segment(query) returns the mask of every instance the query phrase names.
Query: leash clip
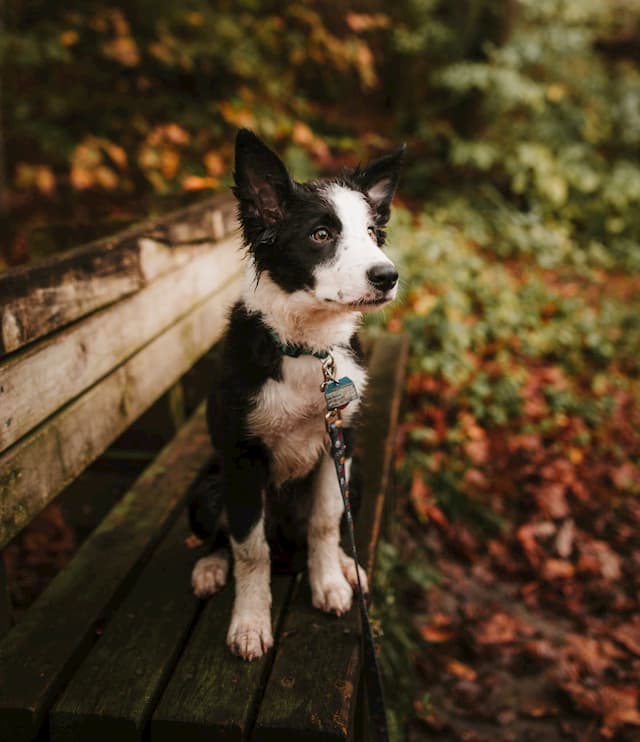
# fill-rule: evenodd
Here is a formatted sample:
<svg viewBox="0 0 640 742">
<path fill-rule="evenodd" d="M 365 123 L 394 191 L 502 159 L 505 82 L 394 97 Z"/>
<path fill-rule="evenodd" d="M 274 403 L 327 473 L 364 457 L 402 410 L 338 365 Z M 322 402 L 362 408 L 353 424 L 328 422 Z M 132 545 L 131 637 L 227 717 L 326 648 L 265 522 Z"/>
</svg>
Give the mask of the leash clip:
<svg viewBox="0 0 640 742">
<path fill-rule="evenodd" d="M 329 350 L 326 357 L 321 360 L 321 362 L 324 379 L 320 390 L 324 392 L 328 384 L 336 381 L 335 377 L 336 371 L 336 364 L 335 359 L 332 353 Z"/>
</svg>

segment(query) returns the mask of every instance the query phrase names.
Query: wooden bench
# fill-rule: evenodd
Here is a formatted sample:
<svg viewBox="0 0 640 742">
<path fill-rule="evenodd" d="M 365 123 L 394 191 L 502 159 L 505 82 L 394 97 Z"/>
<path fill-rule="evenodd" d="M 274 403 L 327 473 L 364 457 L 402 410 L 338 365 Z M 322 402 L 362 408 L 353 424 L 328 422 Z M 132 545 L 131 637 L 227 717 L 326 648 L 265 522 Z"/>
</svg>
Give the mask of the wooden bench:
<svg viewBox="0 0 640 742">
<path fill-rule="evenodd" d="M 202 403 L 83 542 L 71 560 L 14 626 L 0 639 L 0 740 L 110 740 L 338 740 L 367 738 L 363 731 L 354 732 L 361 674 L 357 609 L 339 619 L 312 609 L 305 575 L 274 574 L 272 585 L 276 648 L 260 661 L 248 664 L 233 656 L 224 643 L 234 589 L 231 585 L 204 603 L 191 595 L 190 570 L 204 547 L 187 548 L 186 494 L 212 456 Z M 240 291 L 242 258 L 231 199 L 215 198 L 42 263 L 0 274 L 0 546 L 4 547 L 159 398 L 181 403 L 187 371 L 212 347 L 224 329 L 226 309 Z M 391 470 L 393 441 L 406 353 L 404 338 L 386 334 L 371 344 L 371 378 L 360 441 L 363 451 L 363 503 L 356 527 L 361 560 L 372 574 Z M 6 587 L 0 578 L 0 626 L 6 623 Z"/>
</svg>

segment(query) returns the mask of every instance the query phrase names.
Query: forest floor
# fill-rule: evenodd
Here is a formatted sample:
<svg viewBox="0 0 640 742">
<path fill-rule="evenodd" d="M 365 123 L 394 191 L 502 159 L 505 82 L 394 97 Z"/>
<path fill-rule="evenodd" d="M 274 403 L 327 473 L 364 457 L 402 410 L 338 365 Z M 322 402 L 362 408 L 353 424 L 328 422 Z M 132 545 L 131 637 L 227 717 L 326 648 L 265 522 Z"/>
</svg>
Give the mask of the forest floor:
<svg viewBox="0 0 640 742">
<path fill-rule="evenodd" d="M 409 740 L 462 740 L 466 742 L 578 740 L 582 742 L 639 739 L 640 617 L 638 569 L 640 565 L 640 503 L 633 495 L 613 507 L 576 503 L 565 517 L 551 520 L 543 511 L 525 521 L 515 515 L 509 538 L 479 538 L 466 525 L 450 523 L 435 503 L 421 503 L 421 511 L 430 521 L 419 527 L 414 514 L 406 513 L 402 550 L 412 559 L 426 559 L 437 576 L 433 585 L 422 594 L 414 589 L 404 595 L 405 609 L 412 614 L 417 635 L 413 653 L 417 679 L 414 695 L 414 717 L 409 724 Z"/>
</svg>

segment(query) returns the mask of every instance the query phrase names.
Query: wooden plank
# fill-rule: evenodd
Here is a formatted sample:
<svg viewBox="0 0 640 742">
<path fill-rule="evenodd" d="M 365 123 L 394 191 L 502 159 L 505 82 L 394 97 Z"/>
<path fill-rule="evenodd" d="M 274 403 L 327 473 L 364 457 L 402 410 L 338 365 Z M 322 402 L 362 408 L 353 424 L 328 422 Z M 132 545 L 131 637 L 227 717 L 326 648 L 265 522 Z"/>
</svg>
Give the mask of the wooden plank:
<svg viewBox="0 0 640 742">
<path fill-rule="evenodd" d="M 258 661 L 247 662 L 233 655 L 225 643 L 233 599 L 233 588 L 232 584 L 208 600 L 193 634 L 174 671 L 167 687 L 153 716 L 151 724 L 151 742 L 174 742 L 178 739 L 185 742 L 215 741 L 224 742 L 246 739 L 255 716 L 257 704 L 261 696 L 263 684 L 271 666 L 273 650 Z M 272 579 L 272 620 L 276 632 L 286 606 L 293 578 L 285 575 L 274 575 Z"/>
<path fill-rule="evenodd" d="M 127 586 L 135 578 L 148 555 L 172 522 L 188 488 L 211 456 L 203 404 L 184 428 L 134 484 L 132 488 L 81 547 L 67 568 L 60 572 L 23 618 L 0 643 L 0 742 L 30 741 L 41 726 L 49 706 L 94 639 L 102 621 L 118 602 Z"/>
<path fill-rule="evenodd" d="M 409 347 L 407 335 L 386 333 L 374 342 L 369 362 L 370 382 L 367 387 L 357 445 L 360 451 L 363 495 L 355 528 L 358 553 L 362 564 L 371 575 L 374 571 L 377 545 L 383 525 L 384 507 L 387 502 L 393 470 L 393 456 L 395 451 L 397 426 L 403 394 Z"/>
<path fill-rule="evenodd" d="M 345 741 L 352 733 L 360 677 L 361 649 L 357 605 L 346 616 L 339 618 L 324 614 L 312 608 L 306 581 L 296 592 L 284 622 L 280 641 L 252 738 L 258 742 Z M 398 335 L 386 335 L 375 342 L 370 363 L 370 378 L 362 417 L 361 444 L 365 452 L 360 456 L 363 478 L 362 504 L 357 523 L 357 542 L 360 558 L 372 578 L 387 486 L 392 464 L 392 454 L 406 358 L 406 338 Z"/>
<path fill-rule="evenodd" d="M 13 615 L 11 599 L 5 563 L 1 553 L 0 554 L 0 639 L 5 635 L 10 628 L 13 622 Z"/>
<path fill-rule="evenodd" d="M 226 307 L 237 297 L 240 287 L 240 273 L 174 325 L 79 398 L 68 405 L 24 439 L 0 456 L 0 548 L 29 521 L 136 419 L 210 348 L 220 335 L 226 323 Z"/>
<path fill-rule="evenodd" d="M 142 237 L 154 231 L 173 241 L 198 238 L 208 234 L 214 242 L 235 230 L 234 201 L 229 195 L 224 194 L 167 215 L 160 219 L 148 220 L 120 233 L 32 265 L 23 266 L 0 274 L 0 357 L 115 301 L 136 291 L 162 273 L 173 268 L 202 248 L 194 247 L 173 249 Z"/>
<path fill-rule="evenodd" d="M 230 238 L 198 256 L 179 269 L 165 275 L 131 297 L 98 312 L 64 331 L 7 360 L 0 368 L 0 452 L 6 449 L 65 404 L 122 363 L 239 271 L 241 259 L 236 238 Z"/>
<path fill-rule="evenodd" d="M 157 549 L 111 620 L 102 636 L 77 671 L 50 713 L 50 739 L 54 742 L 74 742 L 78 740 L 90 740 L 94 742 L 138 742 L 142 739 L 145 727 L 201 605 L 192 592 L 190 574 L 196 559 L 204 554 L 203 550 L 190 550 L 184 545 L 190 529 L 184 512 Z"/>
</svg>

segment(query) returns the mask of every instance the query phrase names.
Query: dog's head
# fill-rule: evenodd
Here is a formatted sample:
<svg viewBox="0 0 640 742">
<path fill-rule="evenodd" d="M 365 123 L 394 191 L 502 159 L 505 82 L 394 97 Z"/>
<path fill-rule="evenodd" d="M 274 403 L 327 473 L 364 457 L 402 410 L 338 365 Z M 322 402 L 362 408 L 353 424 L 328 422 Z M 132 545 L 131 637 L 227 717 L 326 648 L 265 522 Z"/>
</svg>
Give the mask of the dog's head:
<svg viewBox="0 0 640 742">
<path fill-rule="evenodd" d="M 348 171 L 338 178 L 298 183 L 293 180 L 281 160 L 251 131 L 242 128 L 236 138 L 235 183 L 234 191 L 239 203 L 239 213 L 245 241 L 253 257 L 258 276 L 265 273 L 284 291 L 291 294 L 301 291 L 317 308 L 353 311 L 375 308 L 395 298 L 398 276 L 393 264 L 381 249 L 385 239 L 385 227 L 390 215 L 390 204 L 397 185 L 404 153 L 403 147 L 360 168 Z"/>
</svg>

